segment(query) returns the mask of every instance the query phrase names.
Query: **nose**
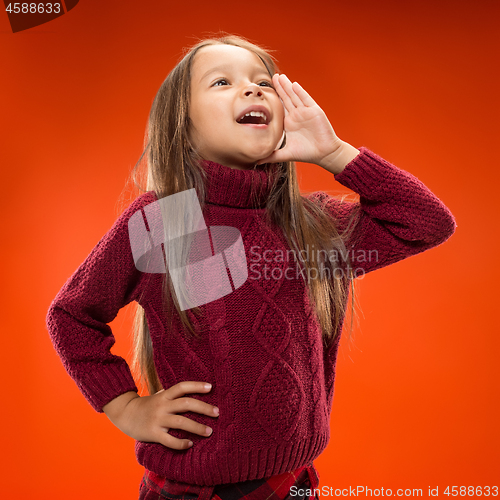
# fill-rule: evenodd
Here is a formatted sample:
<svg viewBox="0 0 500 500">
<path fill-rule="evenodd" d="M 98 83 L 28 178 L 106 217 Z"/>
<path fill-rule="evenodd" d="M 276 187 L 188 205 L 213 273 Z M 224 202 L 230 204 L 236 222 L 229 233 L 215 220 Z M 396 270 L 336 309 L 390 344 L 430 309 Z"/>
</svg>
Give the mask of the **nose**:
<svg viewBox="0 0 500 500">
<path fill-rule="evenodd" d="M 263 95 L 262 91 L 259 86 L 253 83 L 252 83 L 247 86 L 247 87 L 244 92 L 244 95 L 248 97 L 248 96 L 253 95 L 260 97 Z"/>
</svg>

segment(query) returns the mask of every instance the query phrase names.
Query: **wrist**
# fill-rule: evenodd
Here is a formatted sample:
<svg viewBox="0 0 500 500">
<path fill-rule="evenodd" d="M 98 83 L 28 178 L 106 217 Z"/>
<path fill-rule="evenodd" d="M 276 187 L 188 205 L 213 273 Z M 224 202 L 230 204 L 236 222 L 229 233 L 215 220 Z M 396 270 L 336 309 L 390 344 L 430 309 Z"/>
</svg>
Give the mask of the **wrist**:
<svg viewBox="0 0 500 500">
<path fill-rule="evenodd" d="M 118 396 L 108 403 L 102 408 L 103 412 L 107 415 L 109 419 L 113 421 L 116 417 L 120 415 L 131 400 L 140 397 L 137 392 L 133 391 L 129 391 Z"/>
<path fill-rule="evenodd" d="M 360 154 L 359 150 L 350 144 L 341 140 L 341 144 L 331 153 L 324 158 L 318 165 L 335 175 L 339 175 L 351 161 Z"/>
</svg>

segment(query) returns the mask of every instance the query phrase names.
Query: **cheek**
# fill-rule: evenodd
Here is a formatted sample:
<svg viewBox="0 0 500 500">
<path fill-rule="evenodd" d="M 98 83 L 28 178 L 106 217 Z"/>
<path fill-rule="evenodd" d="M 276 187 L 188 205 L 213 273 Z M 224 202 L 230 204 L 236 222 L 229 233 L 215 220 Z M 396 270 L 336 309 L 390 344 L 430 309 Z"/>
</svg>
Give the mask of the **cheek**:
<svg viewBox="0 0 500 500">
<path fill-rule="evenodd" d="M 217 106 L 209 105 L 205 105 L 198 108 L 196 113 L 194 113 L 194 118 L 193 122 L 196 128 L 202 133 L 206 134 L 210 134 L 216 132 L 225 121 L 223 119 L 224 117 L 220 110 Z"/>
<path fill-rule="evenodd" d="M 204 138 L 206 126 L 205 125 L 202 111 L 196 101 L 197 100 L 192 100 L 190 104 L 188 133 L 189 137 L 193 144 L 194 148 L 199 148 L 204 141 Z"/>
<path fill-rule="evenodd" d="M 275 126 L 276 132 L 279 136 L 283 133 L 284 129 L 284 117 L 285 115 L 283 110 L 281 110 L 277 113 L 276 113 L 274 121 L 275 121 Z"/>
<path fill-rule="evenodd" d="M 206 123 L 216 128 L 227 123 L 229 114 L 225 108 L 219 103 L 212 103 L 204 109 L 204 118 Z"/>
</svg>

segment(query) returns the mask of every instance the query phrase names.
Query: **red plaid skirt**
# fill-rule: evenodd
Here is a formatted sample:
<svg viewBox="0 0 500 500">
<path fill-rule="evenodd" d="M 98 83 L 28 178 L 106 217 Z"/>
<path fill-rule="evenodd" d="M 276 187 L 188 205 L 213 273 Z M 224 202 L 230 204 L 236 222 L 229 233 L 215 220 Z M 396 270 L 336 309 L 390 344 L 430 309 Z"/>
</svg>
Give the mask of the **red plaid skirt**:
<svg viewBox="0 0 500 500">
<path fill-rule="evenodd" d="M 308 466 L 303 466 L 293 471 L 263 479 L 252 480 L 236 483 L 211 486 L 202 486 L 168 480 L 146 469 L 141 482 L 139 500 L 158 500 L 162 498 L 180 500 L 245 500 L 320 500 L 315 491 L 309 491 L 314 494 L 308 497 L 306 489 L 313 490 L 319 486 L 319 476 L 312 463 Z M 296 486 L 296 495 L 290 495 L 291 486 Z"/>
</svg>

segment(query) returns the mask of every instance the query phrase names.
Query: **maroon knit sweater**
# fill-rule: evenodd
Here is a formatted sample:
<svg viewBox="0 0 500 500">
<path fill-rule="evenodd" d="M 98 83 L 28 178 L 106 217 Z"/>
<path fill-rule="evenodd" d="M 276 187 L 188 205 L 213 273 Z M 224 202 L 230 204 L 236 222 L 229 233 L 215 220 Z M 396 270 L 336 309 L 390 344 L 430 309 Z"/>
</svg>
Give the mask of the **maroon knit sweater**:
<svg viewBox="0 0 500 500">
<path fill-rule="evenodd" d="M 264 170 L 237 170 L 211 162 L 203 162 L 208 174 L 206 203 L 203 214 L 207 226 L 232 226 L 240 231 L 250 269 L 244 284 L 226 296 L 201 306 L 203 320 L 186 311 L 202 338 L 196 339 L 183 333 L 178 315 L 174 316 L 174 329 L 167 328 L 161 302 L 163 275 L 141 272 L 135 267 L 128 232 L 128 220 L 137 211 L 158 199 L 153 191 L 141 195 L 127 208 L 58 293 L 47 314 L 47 327 L 53 343 L 66 369 L 96 412 L 119 395 L 137 389 L 126 360 L 109 352 L 115 341 L 109 324 L 124 305 L 136 300 L 144 308 L 154 348 L 154 360 L 162 386 L 166 389 L 181 381 L 205 381 L 214 385 L 210 393 L 186 395 L 220 407 L 220 416 L 216 419 L 190 411 L 182 415 L 214 428 L 212 436 L 204 437 L 175 428 L 168 431 L 175 437 L 192 439 L 194 446 L 186 450 L 174 450 L 157 443 L 136 442 L 136 454 L 139 464 L 163 477 L 192 484 L 213 485 L 270 477 L 311 463 L 327 446 L 330 434 L 329 424 L 334 388 L 335 368 L 340 336 L 327 348 L 323 346 L 319 322 L 306 295 L 306 283 L 293 260 L 273 259 L 277 254 L 288 255 L 290 249 L 280 229 L 265 222 L 265 204 L 269 191 L 268 173 Z M 338 182 L 359 194 L 359 202 L 340 202 L 321 191 L 312 196 L 327 202 L 326 208 L 337 220 L 339 230 L 343 229 L 351 211 L 361 206 L 361 215 L 351 239 L 345 243 L 352 260 L 363 254 L 358 263 L 364 274 L 422 252 L 446 241 L 456 230 L 455 219 L 447 207 L 415 176 L 398 168 L 362 146 L 359 155 L 334 177 Z M 252 183 L 259 186 L 257 199 L 252 202 L 250 194 Z"/>
</svg>

